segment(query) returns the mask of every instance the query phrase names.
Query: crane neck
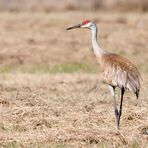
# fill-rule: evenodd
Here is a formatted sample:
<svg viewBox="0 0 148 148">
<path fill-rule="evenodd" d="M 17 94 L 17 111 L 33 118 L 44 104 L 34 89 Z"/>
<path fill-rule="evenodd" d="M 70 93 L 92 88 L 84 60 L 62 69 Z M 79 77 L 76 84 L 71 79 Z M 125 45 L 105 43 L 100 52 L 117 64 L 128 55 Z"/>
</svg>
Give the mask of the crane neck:
<svg viewBox="0 0 148 148">
<path fill-rule="evenodd" d="M 105 51 L 102 49 L 101 48 L 97 40 L 97 27 L 94 23 L 92 27 L 91 26 L 92 36 L 92 44 L 94 53 L 97 57 L 101 57 L 104 53 L 105 55 Z"/>
</svg>

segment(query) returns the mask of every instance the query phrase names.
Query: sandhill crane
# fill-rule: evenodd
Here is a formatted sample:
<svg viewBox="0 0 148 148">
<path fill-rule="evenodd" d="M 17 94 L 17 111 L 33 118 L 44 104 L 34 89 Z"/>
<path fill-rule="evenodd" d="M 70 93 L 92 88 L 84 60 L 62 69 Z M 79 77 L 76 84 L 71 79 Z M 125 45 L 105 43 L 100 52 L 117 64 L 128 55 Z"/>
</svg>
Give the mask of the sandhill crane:
<svg viewBox="0 0 148 148">
<path fill-rule="evenodd" d="M 102 72 L 106 82 L 108 84 L 109 88 L 110 91 L 114 99 L 114 108 L 116 120 L 117 129 L 119 129 L 120 119 L 122 112 L 122 107 L 123 97 L 125 90 L 129 90 L 134 92 L 137 98 L 138 98 L 140 87 L 140 82 L 141 76 L 138 70 L 131 61 L 128 60 L 128 59 L 116 54 L 107 52 L 100 47 L 97 40 L 97 28 L 96 24 L 92 21 L 88 20 L 86 20 L 81 23 L 82 24 L 75 25 L 71 27 L 68 27 L 67 30 L 78 28 L 87 28 L 91 30 L 92 34 L 92 44 L 94 53 L 100 66 L 100 71 Z M 119 87 L 121 91 L 121 98 L 119 110 L 118 111 L 117 106 L 115 94 L 115 88 L 118 87 Z"/>
</svg>

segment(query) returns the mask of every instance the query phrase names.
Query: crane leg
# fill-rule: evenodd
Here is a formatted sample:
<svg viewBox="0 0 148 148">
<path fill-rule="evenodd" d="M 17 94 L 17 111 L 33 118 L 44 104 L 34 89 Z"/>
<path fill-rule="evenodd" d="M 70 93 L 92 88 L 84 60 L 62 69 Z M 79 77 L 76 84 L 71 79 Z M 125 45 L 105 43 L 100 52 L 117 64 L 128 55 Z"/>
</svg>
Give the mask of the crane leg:
<svg viewBox="0 0 148 148">
<path fill-rule="evenodd" d="M 125 90 L 123 86 L 121 89 L 121 97 L 120 106 L 120 110 L 118 111 L 117 124 L 118 129 L 119 129 L 120 119 L 120 118 L 122 114 L 122 107 L 123 97 Z"/>
<path fill-rule="evenodd" d="M 114 99 L 114 109 L 116 120 L 117 129 L 119 129 L 119 113 L 117 108 L 117 104 L 115 94 L 115 87 L 110 85 L 109 84 L 109 88 L 112 95 Z"/>
</svg>

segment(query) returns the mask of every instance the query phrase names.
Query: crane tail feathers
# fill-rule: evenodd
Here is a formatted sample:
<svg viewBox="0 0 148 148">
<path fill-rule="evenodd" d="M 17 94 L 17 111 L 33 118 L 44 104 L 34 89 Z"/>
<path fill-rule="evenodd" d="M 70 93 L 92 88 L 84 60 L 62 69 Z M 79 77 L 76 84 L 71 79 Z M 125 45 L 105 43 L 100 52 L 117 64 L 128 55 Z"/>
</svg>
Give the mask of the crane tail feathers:
<svg viewBox="0 0 148 148">
<path fill-rule="evenodd" d="M 138 100 L 139 96 L 139 88 L 135 93 L 135 94 Z"/>
</svg>

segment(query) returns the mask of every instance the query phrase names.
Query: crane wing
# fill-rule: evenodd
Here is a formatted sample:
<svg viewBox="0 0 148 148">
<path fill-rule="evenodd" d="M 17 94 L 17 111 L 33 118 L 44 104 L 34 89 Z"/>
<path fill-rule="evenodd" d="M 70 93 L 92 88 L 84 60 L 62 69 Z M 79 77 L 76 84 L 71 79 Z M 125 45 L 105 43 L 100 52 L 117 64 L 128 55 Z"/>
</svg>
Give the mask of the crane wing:
<svg viewBox="0 0 148 148">
<path fill-rule="evenodd" d="M 127 59 L 121 56 L 116 54 L 108 53 L 103 55 L 100 61 L 101 61 L 100 66 L 101 64 L 101 68 L 104 73 L 106 81 L 111 85 L 117 86 L 121 88 L 122 87 L 126 88 L 124 89 L 129 89 L 129 90 L 134 92 L 135 94 L 140 88 L 140 80 L 141 76 L 140 73 L 133 63 L 131 62 Z"/>
</svg>

